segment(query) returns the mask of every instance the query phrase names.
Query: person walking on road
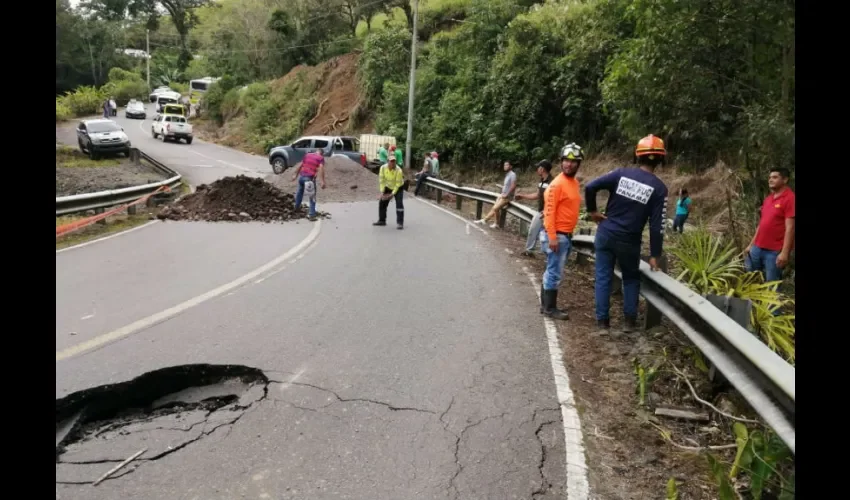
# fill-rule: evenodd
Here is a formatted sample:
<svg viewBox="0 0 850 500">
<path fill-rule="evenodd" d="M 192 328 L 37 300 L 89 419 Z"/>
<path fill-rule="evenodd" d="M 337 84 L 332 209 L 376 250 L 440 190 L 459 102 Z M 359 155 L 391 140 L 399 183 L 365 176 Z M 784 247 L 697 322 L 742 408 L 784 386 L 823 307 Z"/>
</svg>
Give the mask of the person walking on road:
<svg viewBox="0 0 850 500">
<path fill-rule="evenodd" d="M 324 189 L 326 185 L 325 178 L 325 161 L 321 149 L 315 150 L 317 151 L 306 154 L 300 165 L 292 177 L 292 180 L 298 182 L 298 187 L 295 198 L 295 210 L 300 210 L 303 197 L 306 192 L 308 198 L 309 208 L 308 219 L 312 221 L 316 219 L 317 214 L 316 205 L 316 197 L 317 191 L 315 183 L 317 176 L 320 178 L 321 188 Z"/>
<path fill-rule="evenodd" d="M 682 234 L 683 232 L 684 225 L 689 215 L 690 209 L 692 202 L 688 194 L 688 189 L 682 188 L 676 203 L 676 212 L 673 224 L 673 231 Z"/>
<path fill-rule="evenodd" d="M 663 232 L 668 191 L 666 186 L 654 173 L 656 167 L 663 163 L 666 153 L 664 142 L 660 138 L 650 135 L 639 141 L 635 154 L 638 168 L 619 168 L 588 183 L 585 189 L 586 206 L 592 220 L 598 223 L 598 229 L 595 239 L 595 306 L 597 323 L 600 329 L 606 332 L 610 329 L 610 299 L 615 262 L 619 262 L 622 275 L 623 291 L 624 333 L 636 330 L 640 287 L 640 269 L 642 234 L 648 220 L 650 228 L 650 267 L 655 272 L 658 268 L 657 259 L 661 257 L 663 242 Z M 599 190 L 606 190 L 610 192 L 605 215 L 597 210 L 596 195 Z"/>
<path fill-rule="evenodd" d="M 103 118 L 108 119 L 110 115 L 110 104 L 108 99 L 105 99 L 102 106 L 103 110 Z"/>
<path fill-rule="evenodd" d="M 489 212 L 481 219 L 474 221 L 477 224 L 484 224 L 492 218 L 496 218 L 490 226 L 493 230 L 498 227 L 498 212 L 505 207 L 514 199 L 516 188 L 517 178 L 516 173 L 512 170 L 512 165 L 510 161 L 504 161 L 503 168 L 506 173 L 502 190 L 500 195 Z"/>
<path fill-rule="evenodd" d="M 789 262 L 790 254 L 794 247 L 795 235 L 795 194 L 787 184 L 790 178 L 790 171 L 785 168 L 780 167 L 771 169 L 768 180 L 770 192 L 764 200 L 761 208 L 759 224 L 752 240 L 745 251 L 745 265 L 747 272 L 758 271 L 762 273 L 766 282 L 781 281 L 783 270 Z"/>
<path fill-rule="evenodd" d="M 110 112 L 111 116 L 117 116 L 117 104 L 113 96 L 109 100 Z"/>
<path fill-rule="evenodd" d="M 396 165 L 397 161 L 394 156 L 389 158 L 388 163 L 380 167 L 379 174 L 379 217 L 378 221 L 373 223 L 374 226 L 386 226 L 387 209 L 389 204 L 390 199 L 395 199 L 397 229 L 402 231 L 404 222 L 403 190 L 404 180 L 404 175 L 401 169 Z"/>
<path fill-rule="evenodd" d="M 532 219 L 527 237 L 525 252 L 521 253 L 525 256 L 531 257 L 538 241 L 542 227 L 543 214 L 545 203 L 545 191 L 553 180 L 551 173 L 552 165 L 548 160 L 542 160 L 537 163 L 537 168 L 536 172 L 541 179 L 534 194 L 526 195 L 518 193 L 515 198 L 517 200 L 537 200 L 538 210 Z"/>
<path fill-rule="evenodd" d="M 568 311 L 557 308 L 558 289 L 562 279 L 566 262 L 570 252 L 573 232 L 578 222 L 580 203 L 580 188 L 576 175 L 583 159 L 583 152 L 580 146 L 570 143 L 562 148 L 560 156 L 561 173 L 554 178 L 544 192 L 543 223 L 545 230 L 541 238 L 542 246 L 547 258 L 546 268 L 543 274 L 541 288 L 541 312 L 546 316 L 554 319 L 565 320 L 569 319 Z"/>
</svg>

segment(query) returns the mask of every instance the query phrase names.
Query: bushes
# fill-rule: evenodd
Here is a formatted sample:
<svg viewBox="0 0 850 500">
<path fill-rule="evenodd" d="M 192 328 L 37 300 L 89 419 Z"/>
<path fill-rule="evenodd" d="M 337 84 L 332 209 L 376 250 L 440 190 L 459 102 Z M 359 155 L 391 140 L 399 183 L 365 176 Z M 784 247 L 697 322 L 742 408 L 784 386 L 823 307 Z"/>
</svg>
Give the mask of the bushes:
<svg viewBox="0 0 850 500">
<path fill-rule="evenodd" d="M 64 103 L 63 98 L 59 97 L 56 100 L 56 122 L 66 121 L 73 117 L 73 113 L 71 109 L 68 105 Z"/>
<path fill-rule="evenodd" d="M 145 100 L 149 94 L 150 90 L 145 82 L 138 80 L 121 80 L 114 82 L 109 82 L 102 87 L 102 92 L 105 96 L 114 98 L 118 106 L 124 106 L 132 99 Z"/>
<path fill-rule="evenodd" d="M 72 116 L 77 117 L 99 114 L 102 109 L 102 104 L 106 97 L 102 91 L 91 86 L 82 86 L 71 92 L 66 93 L 65 95 L 57 99 L 57 105 L 62 104 L 69 110 Z M 57 118 L 58 116 L 59 107 L 57 106 Z"/>
</svg>

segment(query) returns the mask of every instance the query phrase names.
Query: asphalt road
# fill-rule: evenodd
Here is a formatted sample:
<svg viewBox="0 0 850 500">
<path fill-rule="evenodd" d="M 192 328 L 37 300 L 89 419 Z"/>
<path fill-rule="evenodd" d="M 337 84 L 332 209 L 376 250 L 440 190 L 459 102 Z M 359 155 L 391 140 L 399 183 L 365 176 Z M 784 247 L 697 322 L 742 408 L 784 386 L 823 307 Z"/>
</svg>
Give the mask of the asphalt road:
<svg viewBox="0 0 850 500">
<path fill-rule="evenodd" d="M 103 499 L 124 498 L 354 498 L 358 499 L 443 498 L 563 498 L 566 480 L 564 434 L 546 340 L 534 290 L 504 252 L 451 216 L 408 198 L 405 230 L 372 227 L 378 203 L 321 204 L 333 217 L 315 224 L 157 223 L 132 233 L 57 254 L 57 398 L 82 389 L 128 380 L 150 370 L 188 363 L 242 364 L 263 369 L 272 380 L 267 393 L 234 421 L 199 434 L 183 447 L 187 433 L 157 428 L 123 437 L 134 451 L 158 443 L 180 449 L 155 460 L 140 460 L 94 488 L 89 483 L 132 454 L 107 439 L 99 440 L 86 458 L 56 465 L 57 498 Z M 264 160 L 209 144 L 163 144 L 125 124 L 134 144 L 174 167 L 196 184 L 234 173 L 231 166 L 193 166 L 192 150 L 263 174 Z"/>
<path fill-rule="evenodd" d="M 156 114 L 154 104 L 146 104 L 147 116 L 145 120 L 125 118 L 123 108 L 119 109 L 118 116 L 110 118 L 122 126 L 129 137 L 133 145 L 180 172 L 189 183 L 194 186 L 215 181 L 216 179 L 228 176 L 243 175 L 261 177 L 273 173 L 266 157 L 249 154 L 215 144 L 202 141 L 196 137 L 190 146 L 181 141 L 164 143 L 159 139 L 153 139 L 151 132 L 151 120 Z"/>
</svg>

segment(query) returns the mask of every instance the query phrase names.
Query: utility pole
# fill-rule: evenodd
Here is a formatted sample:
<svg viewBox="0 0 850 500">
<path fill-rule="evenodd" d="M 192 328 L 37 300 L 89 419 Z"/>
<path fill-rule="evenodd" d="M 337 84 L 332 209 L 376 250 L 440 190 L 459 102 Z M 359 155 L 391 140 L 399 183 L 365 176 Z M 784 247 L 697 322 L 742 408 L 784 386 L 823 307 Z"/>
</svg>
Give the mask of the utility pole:
<svg viewBox="0 0 850 500">
<path fill-rule="evenodd" d="M 411 67 L 410 72 L 409 95 L 408 116 L 405 158 L 405 166 L 412 169 L 411 156 L 411 147 L 413 132 L 414 108 L 415 79 L 416 61 L 417 31 L 418 5 L 420 0 L 415 0 L 413 12 L 413 29 L 411 45 Z"/>
<path fill-rule="evenodd" d="M 150 57 L 151 59 L 150 53 L 149 32 L 149 28 L 146 31 L 146 52 L 147 74 L 147 84 L 150 92 Z"/>
</svg>

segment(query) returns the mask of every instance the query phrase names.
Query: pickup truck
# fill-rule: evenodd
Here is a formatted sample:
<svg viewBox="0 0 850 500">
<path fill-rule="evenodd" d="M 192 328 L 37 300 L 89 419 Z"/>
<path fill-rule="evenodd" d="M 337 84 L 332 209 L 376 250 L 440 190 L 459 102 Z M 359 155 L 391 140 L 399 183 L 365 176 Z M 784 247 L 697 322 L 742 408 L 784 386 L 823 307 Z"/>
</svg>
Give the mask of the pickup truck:
<svg viewBox="0 0 850 500">
<path fill-rule="evenodd" d="M 174 114 L 162 114 L 157 116 L 152 120 L 151 132 L 154 139 L 160 136 L 163 142 L 170 140 L 178 141 L 181 139 L 185 140 L 186 144 L 191 144 L 193 140 L 193 127 L 188 122 L 184 116 Z"/>
<path fill-rule="evenodd" d="M 269 162 L 275 174 L 281 174 L 287 169 L 296 165 L 301 162 L 307 153 L 321 149 L 325 158 L 335 156 L 344 156 L 365 167 L 366 163 L 366 155 L 359 151 L 360 142 L 358 138 L 347 136 L 310 136 L 300 138 L 289 145 L 273 147 L 269 153 Z"/>
</svg>

